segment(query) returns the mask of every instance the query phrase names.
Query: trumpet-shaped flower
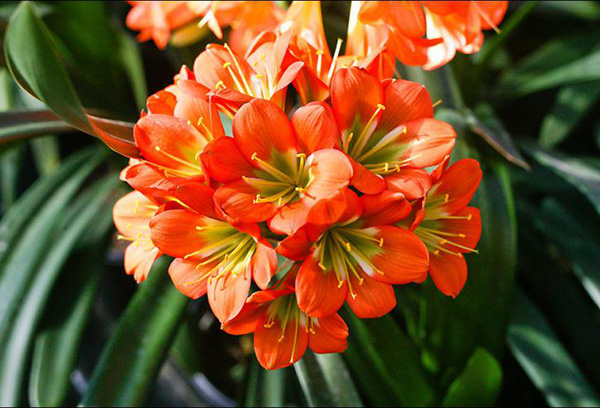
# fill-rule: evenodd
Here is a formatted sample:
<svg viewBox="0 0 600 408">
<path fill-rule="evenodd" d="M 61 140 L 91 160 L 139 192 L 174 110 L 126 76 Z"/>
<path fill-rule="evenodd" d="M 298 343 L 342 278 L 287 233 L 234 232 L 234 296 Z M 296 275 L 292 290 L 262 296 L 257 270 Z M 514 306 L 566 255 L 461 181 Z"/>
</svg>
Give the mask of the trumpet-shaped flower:
<svg viewBox="0 0 600 408">
<path fill-rule="evenodd" d="M 312 104 L 298 109 L 290 120 L 283 111 L 267 100 L 255 99 L 242 107 L 233 119 L 233 138 L 226 137 L 217 139 L 207 146 L 201 157 L 212 179 L 225 184 L 216 189 L 215 202 L 228 216 L 239 222 L 257 222 L 268 221 L 272 231 L 283 234 L 291 234 L 307 222 L 310 217 L 327 219 L 332 214 L 317 211 L 315 207 L 320 201 L 331 199 L 347 188 L 352 175 L 352 167 L 346 156 L 334 148 L 339 135 L 328 105 L 321 103 Z"/>
<path fill-rule="evenodd" d="M 224 323 L 239 313 L 249 293 L 252 279 L 261 288 L 266 289 L 276 269 L 277 259 L 274 250 L 268 241 L 262 237 L 259 226 L 255 224 L 230 224 L 227 219 L 213 204 L 214 191 L 207 186 L 199 183 L 187 183 L 177 187 L 175 197 L 182 207 L 167 210 L 153 218 L 150 223 L 150 239 L 162 252 L 176 258 L 169 267 L 169 273 L 176 287 L 184 294 L 192 298 L 198 298 L 207 293 L 210 306 L 219 320 Z"/>
<path fill-rule="evenodd" d="M 411 222 L 410 228 L 426 245 L 430 253 L 430 267 L 429 272 L 434 282 L 441 292 L 449 296 L 455 297 L 460 293 L 467 279 L 467 266 L 463 254 L 474 252 L 481 233 L 481 217 L 478 209 L 467 206 L 478 187 L 482 175 L 479 164 L 476 160 L 468 159 L 462 159 L 447 169 L 447 159 L 431 174 L 431 187 L 424 198 L 416 203 L 418 207 L 414 218 Z"/>
<path fill-rule="evenodd" d="M 321 5 L 319 1 L 294 1 L 287 12 L 285 20 L 280 27 L 280 31 L 291 35 L 290 46 L 290 53 L 294 58 L 304 63 L 304 67 L 298 74 L 293 84 L 298 91 L 300 99 L 303 104 L 313 101 L 323 101 L 329 97 L 329 86 L 333 76 L 337 70 L 344 67 L 353 66 L 364 68 L 380 79 L 391 78 L 394 68 L 394 58 L 381 47 L 371 50 L 367 53 L 353 53 L 351 48 L 347 47 L 344 55 L 341 54 L 342 40 L 338 39 L 334 53 L 332 55 L 326 40 L 321 11 Z"/>
<path fill-rule="evenodd" d="M 119 239 L 126 240 L 131 242 L 125 251 L 124 260 L 125 270 L 127 274 L 134 276 L 135 280 L 139 283 L 145 280 L 155 260 L 161 256 L 161 252 L 156 248 L 150 239 L 149 234 L 150 230 L 149 225 L 150 221 L 159 209 L 159 205 L 155 202 L 137 191 L 133 191 L 118 200 L 113 209 L 113 217 L 115 225 L 120 234 Z"/>
<path fill-rule="evenodd" d="M 248 298 L 247 302 L 238 316 L 223 325 L 223 330 L 231 334 L 240 335 L 254 332 L 254 346 L 258 360 L 265 369 L 272 370 L 286 367 L 298 361 L 308 348 L 317 353 L 339 353 L 344 351 L 347 347 L 348 328 L 340 316 L 335 314 L 320 318 L 310 317 L 299 309 L 293 287 L 287 283 L 279 283 L 271 289 L 257 292 Z M 293 279 L 293 272 L 289 272 L 285 279 L 289 280 Z"/>
<path fill-rule="evenodd" d="M 508 3 L 507 1 L 424 1 L 420 2 L 402 1 L 362 1 L 353 3 L 349 33 L 352 48 L 360 48 L 364 50 L 378 46 L 383 42 L 403 64 L 422 66 L 429 71 L 444 65 L 453 59 L 457 50 L 468 55 L 479 51 L 483 42 L 483 30 L 493 29 L 499 31 L 497 27 L 504 16 Z"/>
<path fill-rule="evenodd" d="M 410 231 L 391 225 L 409 215 L 411 207 L 402 194 L 385 191 L 377 195 L 367 195 L 359 197 L 349 189 L 335 202 L 325 202 L 323 206 L 344 209 L 338 218 L 327 224 L 308 224 L 293 235 L 283 240 L 277 248 L 277 252 L 292 260 L 302 261 L 295 283 L 298 305 L 308 316 L 320 318 L 336 312 L 346 300 L 357 316 L 366 318 L 379 317 L 389 312 L 396 304 L 394 292 L 391 285 L 422 281 L 426 278 L 428 266 L 428 254 L 425 245 Z"/>
<path fill-rule="evenodd" d="M 331 86 L 331 101 L 333 113 L 341 133 L 340 148 L 351 160 L 354 170 L 354 176 L 351 184 L 363 193 L 376 194 L 385 188 L 385 177 L 409 168 L 423 168 L 439 164 L 451 151 L 454 145 L 456 134 L 452 126 L 445 122 L 433 118 L 433 105 L 426 89 L 418 83 L 402 80 L 394 80 L 380 81 L 362 69 L 353 67 L 340 70 L 334 75 Z"/>
<path fill-rule="evenodd" d="M 198 27 L 191 25 L 198 21 L 198 26 L 206 25 L 219 39 L 223 39 L 222 27 L 231 27 L 229 42 L 237 52 L 244 53 L 257 36 L 264 30 L 274 30 L 283 19 L 284 11 L 272 1 L 128 1 L 133 6 L 126 19 L 127 27 L 135 31 L 139 31 L 138 39 L 142 41 L 153 40 L 158 48 L 162 49 L 166 47 L 173 33 L 190 26 L 195 33 L 200 33 Z"/>
</svg>

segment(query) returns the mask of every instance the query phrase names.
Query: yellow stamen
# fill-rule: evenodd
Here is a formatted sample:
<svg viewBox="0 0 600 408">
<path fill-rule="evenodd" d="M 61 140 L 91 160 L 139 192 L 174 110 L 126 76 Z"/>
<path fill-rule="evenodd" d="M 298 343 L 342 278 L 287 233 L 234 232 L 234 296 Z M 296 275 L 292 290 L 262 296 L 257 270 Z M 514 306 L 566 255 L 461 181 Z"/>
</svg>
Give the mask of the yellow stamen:
<svg viewBox="0 0 600 408">
<path fill-rule="evenodd" d="M 341 50 L 341 46 L 343 41 L 342 39 L 338 38 L 334 54 L 330 68 L 327 78 L 328 82 L 331 81 L 332 76 L 335 71 L 336 64 Z"/>
</svg>

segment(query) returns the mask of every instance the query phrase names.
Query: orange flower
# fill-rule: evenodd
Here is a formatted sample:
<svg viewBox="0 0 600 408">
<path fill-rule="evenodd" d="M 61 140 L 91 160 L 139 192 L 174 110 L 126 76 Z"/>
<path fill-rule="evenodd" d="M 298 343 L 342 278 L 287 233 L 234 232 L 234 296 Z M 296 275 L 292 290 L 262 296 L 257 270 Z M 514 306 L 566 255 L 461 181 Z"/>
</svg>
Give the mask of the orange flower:
<svg viewBox="0 0 600 408">
<path fill-rule="evenodd" d="M 347 348 L 348 327 L 338 314 L 334 314 L 321 318 L 309 317 L 299 309 L 291 282 L 293 282 L 294 272 L 290 271 L 285 279 L 291 283 L 278 283 L 271 289 L 257 292 L 248 298 L 247 302 L 238 316 L 223 325 L 223 330 L 231 334 L 238 335 L 254 333 L 254 347 L 259 362 L 267 371 L 286 367 L 298 361 L 303 355 L 308 346 L 314 353 L 341 353 Z"/>
<path fill-rule="evenodd" d="M 331 98 L 332 110 L 341 134 L 340 149 L 350 157 L 354 170 L 354 176 L 351 184 L 363 193 L 375 194 L 385 189 L 385 181 L 383 177 L 411 168 L 424 168 L 439 164 L 451 151 L 454 145 L 456 134 L 451 125 L 433 118 L 433 107 L 429 94 L 423 86 L 417 83 L 403 80 L 392 80 L 380 81 L 364 70 L 354 67 L 341 69 L 334 75 L 331 86 Z"/>
<path fill-rule="evenodd" d="M 386 191 L 376 195 L 366 195 L 359 198 L 351 190 L 347 190 L 335 201 L 324 203 L 328 210 L 338 212 L 338 217 L 329 223 L 309 223 L 293 235 L 283 240 L 276 249 L 278 253 L 290 259 L 302 262 L 295 281 L 296 292 L 300 309 L 309 316 L 320 318 L 336 312 L 346 300 L 358 317 L 365 318 L 381 317 L 395 307 L 396 301 L 392 285 L 423 281 L 426 277 L 428 266 L 428 254 L 425 246 L 413 232 L 391 225 L 409 215 L 411 207 L 402 194 Z"/>
<path fill-rule="evenodd" d="M 311 101 L 322 101 L 328 98 L 331 79 L 337 70 L 344 67 L 355 66 L 367 69 L 372 74 L 380 79 L 391 77 L 394 69 L 394 60 L 381 46 L 376 49 L 370 49 L 368 53 L 357 53 L 348 46 L 344 55 L 340 55 L 342 40 L 338 39 L 337 46 L 332 56 L 326 40 L 321 11 L 320 1 L 294 1 L 287 12 L 285 21 L 280 27 L 281 32 L 291 34 L 290 53 L 295 59 L 304 62 L 304 68 L 295 79 L 294 84 L 299 94 L 302 104 L 306 104 Z"/>
<path fill-rule="evenodd" d="M 169 273 L 178 290 L 191 298 L 198 298 L 207 293 L 212 310 L 223 324 L 239 313 L 248 295 L 252 279 L 261 288 L 266 289 L 271 278 L 275 272 L 277 261 L 274 249 L 261 235 L 259 226 L 255 224 L 230 224 L 215 206 L 213 201 L 214 191 L 207 186 L 199 183 L 188 183 L 176 187 L 175 197 L 182 207 L 170 209 L 155 216 L 150 223 L 150 239 L 162 252 L 175 258 L 169 269 Z"/>
<path fill-rule="evenodd" d="M 192 1 L 128 1 L 132 6 L 132 8 L 127 16 L 126 23 L 131 30 L 140 31 L 138 38 L 139 41 L 146 41 L 152 39 L 158 48 L 162 49 L 166 47 L 173 31 L 198 19 L 200 15 L 194 7 Z"/>
<path fill-rule="evenodd" d="M 418 209 L 409 227 L 426 245 L 430 253 L 430 265 L 429 272 L 434 282 L 441 292 L 449 296 L 455 297 L 460 293 L 467 279 L 467 267 L 463 254 L 474 252 L 481 233 L 481 220 L 479 210 L 475 208 L 467 206 L 478 187 L 482 176 L 479 164 L 476 160 L 468 159 L 462 159 L 447 169 L 448 160 L 444 161 L 431 175 L 431 186 L 424 199 L 415 203 Z"/>
<path fill-rule="evenodd" d="M 271 32 L 263 32 L 251 45 L 245 58 L 240 57 L 227 45 L 209 44 L 204 51 L 195 59 L 194 70 L 196 80 L 200 85 L 212 91 L 215 100 L 221 109 L 231 117 L 244 104 L 255 98 L 260 98 L 270 100 L 282 108 L 284 107 L 287 86 L 294 80 L 298 72 L 303 67 L 301 62 L 283 65 L 289 42 L 289 35 L 277 35 Z"/>
<path fill-rule="evenodd" d="M 454 58 L 456 51 L 468 54 L 478 52 L 483 42 L 483 30 L 493 29 L 498 31 L 497 27 L 504 16 L 508 5 L 508 1 L 424 1 L 420 2 L 402 1 L 365 1 L 354 3 L 351 15 L 351 23 L 349 29 L 349 37 L 353 47 L 366 51 L 384 42 L 400 61 L 408 65 L 418 65 L 430 70 L 443 66 Z"/>
<path fill-rule="evenodd" d="M 138 37 L 140 41 L 154 40 L 158 48 L 162 49 L 166 47 L 173 32 L 200 19 L 199 26 L 207 25 L 220 40 L 223 36 L 221 28 L 231 26 L 230 42 L 233 49 L 237 52 L 244 53 L 253 41 L 262 31 L 275 29 L 282 19 L 284 14 L 283 10 L 272 1 L 129 1 L 133 8 L 128 14 L 126 22 L 128 27 L 135 31 L 141 31 Z"/>
<path fill-rule="evenodd" d="M 133 191 L 118 200 L 113 209 L 113 217 L 115 225 L 120 234 L 119 239 L 131 241 L 125 252 L 125 257 L 124 261 L 126 273 L 134 276 L 135 280 L 139 283 L 145 280 L 155 260 L 161 256 L 161 252 L 156 248 L 150 239 L 149 234 L 149 224 L 151 219 L 156 213 L 159 208 L 158 204 L 136 191 Z"/>
<path fill-rule="evenodd" d="M 427 71 L 443 66 L 454 58 L 456 51 L 466 54 L 473 54 L 480 50 L 484 39 L 483 30 L 493 29 L 499 33 L 498 26 L 504 17 L 509 1 L 427 1 L 423 3 L 427 11 L 428 21 L 428 37 L 433 38 L 442 37 L 444 42 L 427 49 L 428 62 L 423 66 Z"/>
<path fill-rule="evenodd" d="M 219 138 L 206 147 L 201 157 L 213 179 L 225 184 L 217 189 L 215 196 L 216 203 L 229 217 L 238 222 L 257 222 L 268 221 L 270 229 L 279 234 L 291 234 L 307 222 L 309 216 L 327 218 L 327 214 L 315 214 L 315 207 L 320 201 L 330 199 L 347 187 L 352 176 L 352 166 L 344 154 L 333 148 L 337 142 L 338 132 L 328 106 L 322 103 L 305 106 L 297 110 L 290 121 L 284 112 L 272 103 L 261 99 L 254 99 L 239 110 L 233 121 L 233 138 Z"/>
<path fill-rule="evenodd" d="M 210 5 L 206 9 L 205 15 L 200 24 L 208 24 L 209 27 L 220 40 L 223 36 L 220 27 L 231 26 L 232 30 L 229 37 L 229 42 L 234 51 L 241 54 L 246 53 L 249 48 L 256 38 L 264 31 L 270 31 L 275 30 L 278 25 L 282 20 L 285 12 L 273 1 L 209 1 Z"/>
</svg>

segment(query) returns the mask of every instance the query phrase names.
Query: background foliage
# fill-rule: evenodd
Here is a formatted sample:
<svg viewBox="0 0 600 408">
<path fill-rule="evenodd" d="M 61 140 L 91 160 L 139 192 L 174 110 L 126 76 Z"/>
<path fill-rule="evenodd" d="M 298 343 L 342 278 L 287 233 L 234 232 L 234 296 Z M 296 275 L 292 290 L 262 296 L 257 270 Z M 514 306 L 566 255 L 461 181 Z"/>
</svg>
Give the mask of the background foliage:
<svg viewBox="0 0 600 408">
<path fill-rule="evenodd" d="M 392 314 L 378 320 L 360 320 L 344 312 L 350 328 L 349 349 L 342 355 L 316 355 L 309 353 L 293 367 L 268 373 L 259 367 L 251 350 L 251 339 L 231 337 L 221 332 L 204 299 L 190 302 L 174 289 L 166 273 L 168 258 L 156 264 L 149 280 L 138 287 L 122 270 L 122 245 L 113 236 L 111 205 L 126 191 L 117 174 L 127 161 L 84 133 L 97 134 L 85 113 L 96 113 L 125 122 L 135 122 L 147 95 L 169 84 L 182 63 L 190 65 L 206 43 L 217 40 L 208 33 L 197 43 L 160 52 L 151 44 L 138 44 L 122 24 L 129 7 L 123 2 L 32 2 L 0 3 L 0 36 L 3 50 L 0 67 L 0 405 L 182 405 L 259 406 L 464 405 L 475 406 L 499 404 L 600 405 L 600 251 L 600 5 L 595 2 L 512 2 L 500 34 L 489 37 L 479 55 L 458 57 L 448 66 L 433 72 L 398 66 L 402 77 L 426 84 L 434 100 L 443 99 L 435 115 L 454 124 L 460 136 L 455 156 L 479 158 L 485 175 L 475 200 L 484 220 L 479 256 L 469 256 L 469 280 L 457 300 L 446 298 L 430 284 L 404 286 L 397 291 L 398 307 Z M 329 40 L 344 36 L 349 6 L 348 2 L 323 2 Z"/>
</svg>

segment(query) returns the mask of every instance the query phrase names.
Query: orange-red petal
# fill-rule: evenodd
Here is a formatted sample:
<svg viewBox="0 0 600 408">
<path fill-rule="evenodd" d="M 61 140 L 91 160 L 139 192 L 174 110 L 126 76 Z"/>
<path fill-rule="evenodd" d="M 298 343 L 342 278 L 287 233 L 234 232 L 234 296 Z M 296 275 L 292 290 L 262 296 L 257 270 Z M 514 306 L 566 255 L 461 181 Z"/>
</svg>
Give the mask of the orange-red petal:
<svg viewBox="0 0 600 408">
<path fill-rule="evenodd" d="M 176 288 L 182 293 L 190 298 L 195 299 L 205 295 L 207 291 L 208 274 L 215 265 L 214 264 L 200 265 L 198 261 L 192 261 L 179 258 L 173 261 L 170 266 L 168 272 Z"/>
<path fill-rule="evenodd" d="M 237 277 L 231 271 L 218 279 L 213 278 L 208 280 L 207 290 L 210 307 L 217 318 L 222 324 L 235 317 L 242 309 L 248 297 L 251 284 L 251 268 L 249 264 Z"/>
<path fill-rule="evenodd" d="M 313 319 L 314 324 L 310 327 L 308 343 L 311 350 L 316 353 L 340 353 L 346 350 L 347 346 L 347 339 L 349 332 L 347 326 L 341 317 L 337 314 L 332 315 L 317 319 Z"/>
<path fill-rule="evenodd" d="M 339 133 L 332 111 L 328 104 L 321 102 L 313 102 L 298 109 L 292 116 L 292 122 L 298 138 L 299 150 L 308 155 L 320 149 L 331 149 L 337 147 L 339 142 Z"/>
<path fill-rule="evenodd" d="M 459 256 L 439 251 L 438 255 L 432 254 L 430 258 L 430 266 L 429 273 L 437 288 L 443 293 L 448 296 L 456 297 L 460 293 L 466 282 L 467 276 L 467 265 L 463 256 Z"/>
<path fill-rule="evenodd" d="M 364 279 L 361 284 L 355 276 L 351 275 L 352 283 L 352 287 L 355 297 L 349 293 L 347 297 L 348 304 L 358 318 L 378 318 L 390 312 L 396 305 L 396 300 L 394 291 L 391 285 L 386 283 L 380 282 L 363 274 Z"/>
<path fill-rule="evenodd" d="M 296 280 L 296 290 L 298 305 L 303 312 L 312 317 L 322 317 L 330 315 L 338 311 L 345 301 L 348 289 L 345 283 L 340 286 L 335 273 L 331 268 L 325 271 L 318 265 L 318 260 L 313 256 L 309 256 L 303 263 L 298 273 Z"/>
</svg>

